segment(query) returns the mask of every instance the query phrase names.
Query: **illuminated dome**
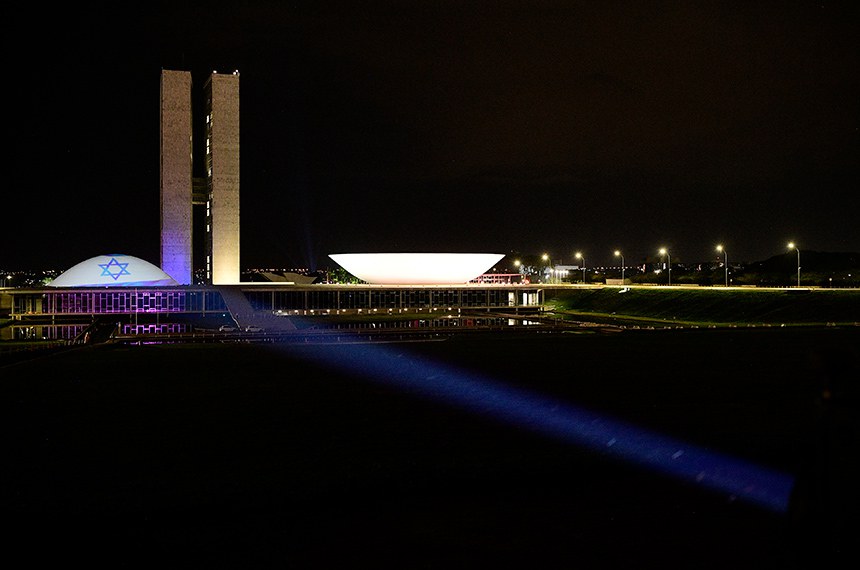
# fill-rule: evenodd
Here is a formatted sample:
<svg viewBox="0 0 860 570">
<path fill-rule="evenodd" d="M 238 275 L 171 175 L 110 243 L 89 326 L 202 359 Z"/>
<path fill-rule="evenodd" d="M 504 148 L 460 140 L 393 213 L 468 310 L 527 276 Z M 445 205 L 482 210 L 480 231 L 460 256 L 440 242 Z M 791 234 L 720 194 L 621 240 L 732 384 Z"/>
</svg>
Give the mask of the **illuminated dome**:
<svg viewBox="0 0 860 570">
<path fill-rule="evenodd" d="M 505 254 L 471 253 L 352 253 L 350 254 L 332 254 L 328 256 L 355 277 L 371 284 L 462 284 L 467 283 L 483 274 L 502 258 Z"/>
<path fill-rule="evenodd" d="M 141 286 L 174 286 L 179 285 L 176 281 L 156 266 L 137 257 L 121 254 L 97 256 L 77 264 L 60 275 L 47 285 L 54 287 L 118 287 Z"/>
</svg>

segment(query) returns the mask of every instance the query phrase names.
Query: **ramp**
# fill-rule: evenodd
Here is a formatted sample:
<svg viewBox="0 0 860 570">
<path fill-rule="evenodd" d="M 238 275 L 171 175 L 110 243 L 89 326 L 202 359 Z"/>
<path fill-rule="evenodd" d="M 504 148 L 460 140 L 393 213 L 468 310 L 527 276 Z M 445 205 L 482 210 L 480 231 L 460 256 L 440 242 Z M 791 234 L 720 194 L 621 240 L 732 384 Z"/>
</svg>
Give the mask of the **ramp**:
<svg viewBox="0 0 860 570">
<path fill-rule="evenodd" d="M 265 330 L 296 330 L 295 325 L 287 318 L 273 315 L 270 311 L 256 311 L 247 299 L 240 287 L 220 286 L 218 288 L 230 313 L 238 328 L 243 331 L 251 327 L 255 327 Z"/>
</svg>

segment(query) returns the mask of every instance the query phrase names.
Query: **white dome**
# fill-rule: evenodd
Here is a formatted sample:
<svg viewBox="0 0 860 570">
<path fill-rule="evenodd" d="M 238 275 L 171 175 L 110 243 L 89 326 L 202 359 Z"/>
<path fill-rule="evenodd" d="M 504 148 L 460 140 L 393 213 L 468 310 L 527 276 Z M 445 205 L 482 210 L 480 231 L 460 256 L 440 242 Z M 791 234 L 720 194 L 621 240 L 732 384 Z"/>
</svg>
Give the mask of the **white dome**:
<svg viewBox="0 0 860 570">
<path fill-rule="evenodd" d="M 351 274 L 367 283 L 376 284 L 465 284 L 483 274 L 502 258 L 505 254 L 469 253 L 353 253 L 351 254 L 332 254 L 328 256 Z"/>
<path fill-rule="evenodd" d="M 75 265 L 46 285 L 54 287 L 118 287 L 141 286 L 177 286 L 177 282 L 155 265 L 136 257 L 122 254 L 96 256 Z"/>
</svg>

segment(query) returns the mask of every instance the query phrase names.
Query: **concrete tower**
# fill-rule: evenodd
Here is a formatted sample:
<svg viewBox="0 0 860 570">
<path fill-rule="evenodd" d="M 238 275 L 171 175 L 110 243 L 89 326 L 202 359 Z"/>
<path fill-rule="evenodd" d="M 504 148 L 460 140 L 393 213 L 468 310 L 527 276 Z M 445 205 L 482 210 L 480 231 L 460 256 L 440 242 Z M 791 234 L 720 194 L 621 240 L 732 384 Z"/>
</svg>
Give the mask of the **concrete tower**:
<svg viewBox="0 0 860 570">
<path fill-rule="evenodd" d="M 160 101 L 160 159 L 161 269 L 180 284 L 192 284 L 192 122 L 191 73 L 183 71 L 162 70 Z"/>
<path fill-rule="evenodd" d="M 239 181 L 239 74 L 212 74 L 205 83 L 205 178 L 194 178 L 193 173 L 193 136 L 192 82 L 190 72 L 162 70 L 161 89 L 160 189 L 161 193 L 161 269 L 181 284 L 192 284 L 194 271 L 194 205 L 205 205 L 205 235 L 200 243 L 205 251 L 205 282 L 213 284 L 234 284 L 240 282 Z"/>
<path fill-rule="evenodd" d="M 239 183 L 240 179 L 239 144 L 239 72 L 228 74 L 212 73 L 205 85 L 206 172 L 209 200 L 207 204 L 207 272 L 213 284 L 235 284 L 240 282 L 240 234 Z"/>
</svg>

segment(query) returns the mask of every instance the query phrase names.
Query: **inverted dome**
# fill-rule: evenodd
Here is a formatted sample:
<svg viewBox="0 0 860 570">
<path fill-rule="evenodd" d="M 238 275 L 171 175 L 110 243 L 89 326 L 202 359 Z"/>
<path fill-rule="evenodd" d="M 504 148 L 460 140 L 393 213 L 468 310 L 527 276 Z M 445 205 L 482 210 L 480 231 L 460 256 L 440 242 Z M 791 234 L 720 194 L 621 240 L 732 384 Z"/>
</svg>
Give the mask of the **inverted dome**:
<svg viewBox="0 0 860 570">
<path fill-rule="evenodd" d="M 376 284 L 461 284 L 467 283 L 483 274 L 502 258 L 505 254 L 479 253 L 353 253 L 349 254 L 332 254 L 328 256 L 351 274 L 367 283 Z"/>
<path fill-rule="evenodd" d="M 177 282 L 155 265 L 136 257 L 122 254 L 95 256 L 72 267 L 46 285 L 54 287 L 118 287 L 141 286 L 177 286 Z"/>
</svg>

